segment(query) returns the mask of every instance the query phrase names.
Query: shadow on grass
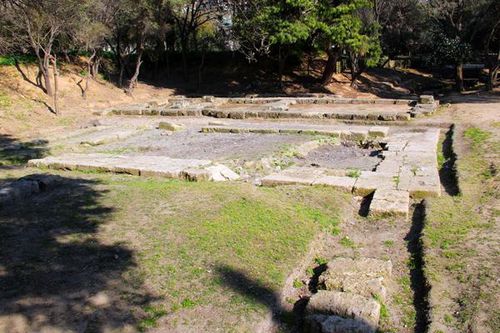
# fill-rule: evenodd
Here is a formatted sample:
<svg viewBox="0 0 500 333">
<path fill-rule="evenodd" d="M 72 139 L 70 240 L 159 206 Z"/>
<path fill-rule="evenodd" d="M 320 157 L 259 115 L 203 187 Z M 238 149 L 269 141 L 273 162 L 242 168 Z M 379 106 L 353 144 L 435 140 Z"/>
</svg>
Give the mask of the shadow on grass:
<svg viewBox="0 0 500 333">
<path fill-rule="evenodd" d="M 129 326 L 134 327 L 140 322 L 136 309 L 147 306 L 154 298 L 150 295 L 142 293 L 142 281 L 129 282 L 124 279 L 124 274 L 136 266 L 133 252 L 124 245 L 102 240 L 98 231 L 107 223 L 114 209 L 101 205 L 101 198 L 106 192 L 98 187 L 99 182 L 92 180 L 76 179 L 54 176 L 57 186 L 32 196 L 24 202 L 16 202 L 0 209 L 0 329 L 5 328 L 10 332 L 38 332 L 45 331 L 98 332 L 111 331 L 122 332 Z"/>
<path fill-rule="evenodd" d="M 415 333 L 425 333 L 428 331 L 430 306 L 428 301 L 429 287 L 424 273 L 423 250 L 421 240 L 422 233 L 424 225 L 426 204 L 423 200 L 422 202 L 416 205 L 412 218 L 412 225 L 408 233 L 405 238 L 407 242 L 407 249 L 411 256 L 410 281 L 413 292 L 413 302 L 416 313 L 416 320 L 414 330 Z"/>
<path fill-rule="evenodd" d="M 460 192 L 457 174 L 456 165 L 457 156 L 456 155 L 453 148 L 453 138 L 455 130 L 455 126 L 453 124 L 446 133 L 445 139 L 442 144 L 442 151 L 444 159 L 444 163 L 439 170 L 439 174 L 441 183 L 445 190 L 448 195 L 452 196 L 456 196 L 460 194 Z"/>
<path fill-rule="evenodd" d="M 23 165 L 31 159 L 42 158 L 47 154 L 49 150 L 47 146 L 48 141 L 44 140 L 35 140 L 22 142 L 11 136 L 10 135 L 0 134 L 0 170 L 15 166 Z"/>
<path fill-rule="evenodd" d="M 361 319 L 354 319 L 346 326 L 343 322 L 337 325 L 327 324 L 319 324 L 323 322 L 335 313 L 312 313 L 306 312 L 306 308 L 309 301 L 309 296 L 304 296 L 298 299 L 294 304 L 284 305 L 281 300 L 280 293 L 266 286 L 259 281 L 253 279 L 243 272 L 234 269 L 228 266 L 219 266 L 217 269 L 218 278 L 222 280 L 225 285 L 243 296 L 251 299 L 266 306 L 272 314 L 272 327 L 267 327 L 272 331 L 299 333 L 297 332 L 319 332 L 335 330 L 339 332 L 343 331 L 342 327 L 351 327 L 352 331 L 366 331 L 367 327 L 371 327 L 371 324 L 366 322 Z M 326 270 L 326 265 L 319 265 L 314 271 L 314 275 L 309 287 L 310 290 L 313 294 L 317 292 L 317 280 L 320 274 Z M 352 327 L 358 325 L 358 329 Z M 326 325 L 323 329 L 321 325 Z"/>
</svg>

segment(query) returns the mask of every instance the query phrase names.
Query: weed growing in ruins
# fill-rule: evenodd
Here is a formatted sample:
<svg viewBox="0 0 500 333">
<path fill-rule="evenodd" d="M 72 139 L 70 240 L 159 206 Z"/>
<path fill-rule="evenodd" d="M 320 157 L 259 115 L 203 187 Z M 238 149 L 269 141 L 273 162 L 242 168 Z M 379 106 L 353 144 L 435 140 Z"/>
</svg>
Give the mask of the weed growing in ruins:
<svg viewBox="0 0 500 333">
<path fill-rule="evenodd" d="M 341 238 L 339 242 L 342 246 L 349 248 L 356 248 L 356 245 L 354 241 L 347 236 L 345 236 Z"/>
<path fill-rule="evenodd" d="M 359 178 L 361 175 L 361 171 L 358 169 L 348 169 L 346 174 L 348 177 L 355 178 Z"/>
</svg>

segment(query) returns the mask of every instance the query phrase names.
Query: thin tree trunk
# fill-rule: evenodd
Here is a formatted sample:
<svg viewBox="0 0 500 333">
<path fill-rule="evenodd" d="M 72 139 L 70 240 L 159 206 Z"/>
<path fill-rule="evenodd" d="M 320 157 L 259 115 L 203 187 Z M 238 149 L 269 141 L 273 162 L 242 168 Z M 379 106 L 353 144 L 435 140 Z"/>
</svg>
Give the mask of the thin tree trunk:
<svg viewBox="0 0 500 333">
<path fill-rule="evenodd" d="M 59 74 L 57 68 L 57 60 L 56 56 L 52 56 L 51 59 L 53 68 L 54 82 L 53 102 L 54 111 L 56 115 L 59 115 L 58 98 L 58 78 Z"/>
<path fill-rule="evenodd" d="M 50 70 L 49 71 L 50 63 L 50 55 L 48 54 L 44 54 L 43 58 L 39 60 L 39 69 L 44 80 L 44 84 L 46 93 L 49 97 L 53 97 L 52 83 L 51 85 Z"/>
<path fill-rule="evenodd" d="M 130 80 L 129 85 L 127 90 L 127 94 L 131 94 L 135 86 L 136 88 L 138 77 L 140 72 L 140 68 L 142 64 L 143 49 L 142 46 L 141 46 L 137 55 L 136 65 L 135 68 L 135 72 Z"/>
<path fill-rule="evenodd" d="M 464 90 L 463 70 L 463 65 L 464 64 L 460 63 L 456 65 L 456 72 L 455 74 L 456 88 L 458 92 L 463 92 Z"/>
<path fill-rule="evenodd" d="M 82 93 L 82 96 L 85 100 L 87 96 L 87 90 L 88 92 L 90 82 L 89 82 L 92 75 L 91 73 L 92 69 L 92 65 L 95 57 L 96 55 L 96 50 L 93 50 L 93 52 L 87 63 L 87 68 L 85 80 L 85 87 Z"/>
</svg>

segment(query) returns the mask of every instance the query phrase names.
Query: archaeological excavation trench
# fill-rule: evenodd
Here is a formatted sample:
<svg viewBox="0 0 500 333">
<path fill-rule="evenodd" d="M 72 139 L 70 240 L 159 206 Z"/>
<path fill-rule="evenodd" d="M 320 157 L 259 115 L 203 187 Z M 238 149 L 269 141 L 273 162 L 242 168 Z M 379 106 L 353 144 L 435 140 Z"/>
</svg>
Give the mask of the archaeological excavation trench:
<svg viewBox="0 0 500 333">
<path fill-rule="evenodd" d="M 426 332 L 428 311 L 427 286 L 424 275 L 420 237 L 425 214 L 425 198 L 441 195 L 441 181 L 448 179 L 445 189 L 448 193 L 459 191 L 451 176 L 442 170 L 453 170 L 453 156 L 448 133 L 442 149 L 448 164 L 438 169 L 437 153 L 441 130 L 434 127 L 416 127 L 411 125 L 411 119 L 432 114 L 439 104 L 424 95 L 419 101 L 401 100 L 362 100 L 319 97 L 289 98 L 246 98 L 234 99 L 207 97 L 195 99 L 172 99 L 164 104 L 130 105 L 99 112 L 99 121 L 67 136 L 54 139 L 50 144 L 58 147 L 59 154 L 30 160 L 28 165 L 36 168 L 126 174 L 143 177 L 160 177 L 190 181 L 248 182 L 263 187 L 302 186 L 327 187 L 352 195 L 352 213 L 347 213 L 339 234 L 323 235 L 311 251 L 314 255 L 289 277 L 282 293 L 281 305 L 271 311 L 293 313 L 295 329 L 316 333 L 347 332 L 375 332 L 379 329 L 395 329 L 401 332 Z M 24 198 L 42 191 L 40 185 L 46 182 L 27 178 L 3 188 L 0 193 L 0 203 L 6 204 L 8 198 Z"/>
</svg>

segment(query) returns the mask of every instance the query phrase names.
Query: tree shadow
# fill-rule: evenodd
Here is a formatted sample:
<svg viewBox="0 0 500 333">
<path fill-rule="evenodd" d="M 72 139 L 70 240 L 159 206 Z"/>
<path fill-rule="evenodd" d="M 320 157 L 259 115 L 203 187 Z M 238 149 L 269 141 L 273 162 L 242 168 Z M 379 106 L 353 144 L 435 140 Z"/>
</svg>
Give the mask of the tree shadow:
<svg viewBox="0 0 500 333">
<path fill-rule="evenodd" d="M 25 81 L 40 89 L 45 93 L 47 92 L 45 88 L 41 83 L 41 79 L 39 74 L 37 77 L 36 82 L 30 79 L 22 69 L 18 60 L 16 59 L 14 64 L 17 70 Z"/>
<path fill-rule="evenodd" d="M 368 69 L 363 75 L 358 77 L 358 90 L 361 92 L 371 93 L 381 98 L 407 98 L 410 96 L 415 96 L 421 94 L 426 91 L 441 91 L 446 87 L 440 80 L 422 75 L 414 73 L 383 68 Z"/>
<path fill-rule="evenodd" d="M 254 280 L 245 273 L 234 269 L 229 266 L 224 265 L 216 267 L 216 272 L 219 279 L 222 280 L 224 284 L 240 294 L 266 306 L 272 314 L 272 321 L 274 326 L 280 327 L 281 330 L 286 331 L 296 331 L 293 329 L 301 325 L 298 319 L 302 317 L 300 313 L 304 311 L 305 305 L 300 307 L 295 306 L 293 310 L 285 309 L 281 303 L 279 292 L 276 291 L 266 286 L 260 282 Z"/>
<path fill-rule="evenodd" d="M 217 278 L 230 288 L 240 294 L 266 306 L 271 313 L 273 331 L 298 333 L 299 332 L 322 332 L 323 330 L 320 323 L 332 317 L 333 313 L 311 313 L 305 310 L 310 298 L 309 296 L 302 296 L 293 304 L 286 304 L 281 299 L 279 292 L 268 287 L 259 281 L 251 278 L 246 273 L 225 265 L 221 265 L 216 268 Z M 320 265 L 314 269 L 314 276 L 308 287 L 313 294 L 318 292 L 318 278 L 326 269 L 326 265 Z M 360 319 L 352 319 L 352 322 L 358 324 L 366 329 L 370 324 Z M 331 326 L 326 330 L 330 331 L 335 326 Z"/>
<path fill-rule="evenodd" d="M 134 327 L 139 320 L 137 308 L 148 304 L 155 299 L 151 295 L 142 293 L 142 281 L 128 282 L 123 275 L 136 266 L 133 252 L 122 244 L 101 239 L 99 232 L 113 213 L 113 208 L 104 206 L 100 199 L 107 192 L 99 187 L 99 181 L 51 176 L 51 187 L 40 186 L 41 192 L 24 201 L 20 200 L 0 209 L 0 332 L 3 328 L 8 332 L 68 331 L 77 332 L 95 332 L 112 331 L 121 332 L 129 326 Z M 38 178 L 34 174 L 30 179 Z"/>
<path fill-rule="evenodd" d="M 47 154 L 49 150 L 47 146 L 48 142 L 47 140 L 34 140 L 22 142 L 10 135 L 0 134 L 0 170 L 9 168 L 15 166 L 23 165 L 31 159 L 42 158 Z"/>
<path fill-rule="evenodd" d="M 441 183 L 445 190 L 448 195 L 452 196 L 457 196 L 460 192 L 458 180 L 456 167 L 456 163 L 457 157 L 453 149 L 453 136 L 455 131 L 455 127 L 456 126 L 452 125 L 445 135 L 442 145 L 442 151 L 444 159 L 444 162 L 439 170 L 439 175 Z"/>
<path fill-rule="evenodd" d="M 424 272 L 424 267 L 423 250 L 421 240 L 425 217 L 425 200 L 416 205 L 412 218 L 412 224 L 410 230 L 404 239 L 407 241 L 407 249 L 411 256 L 412 262 L 410 273 L 411 287 L 413 291 L 413 304 L 416 311 L 416 320 L 414 330 L 415 333 L 425 333 L 428 331 L 430 306 L 428 301 L 429 287 Z"/>
</svg>

